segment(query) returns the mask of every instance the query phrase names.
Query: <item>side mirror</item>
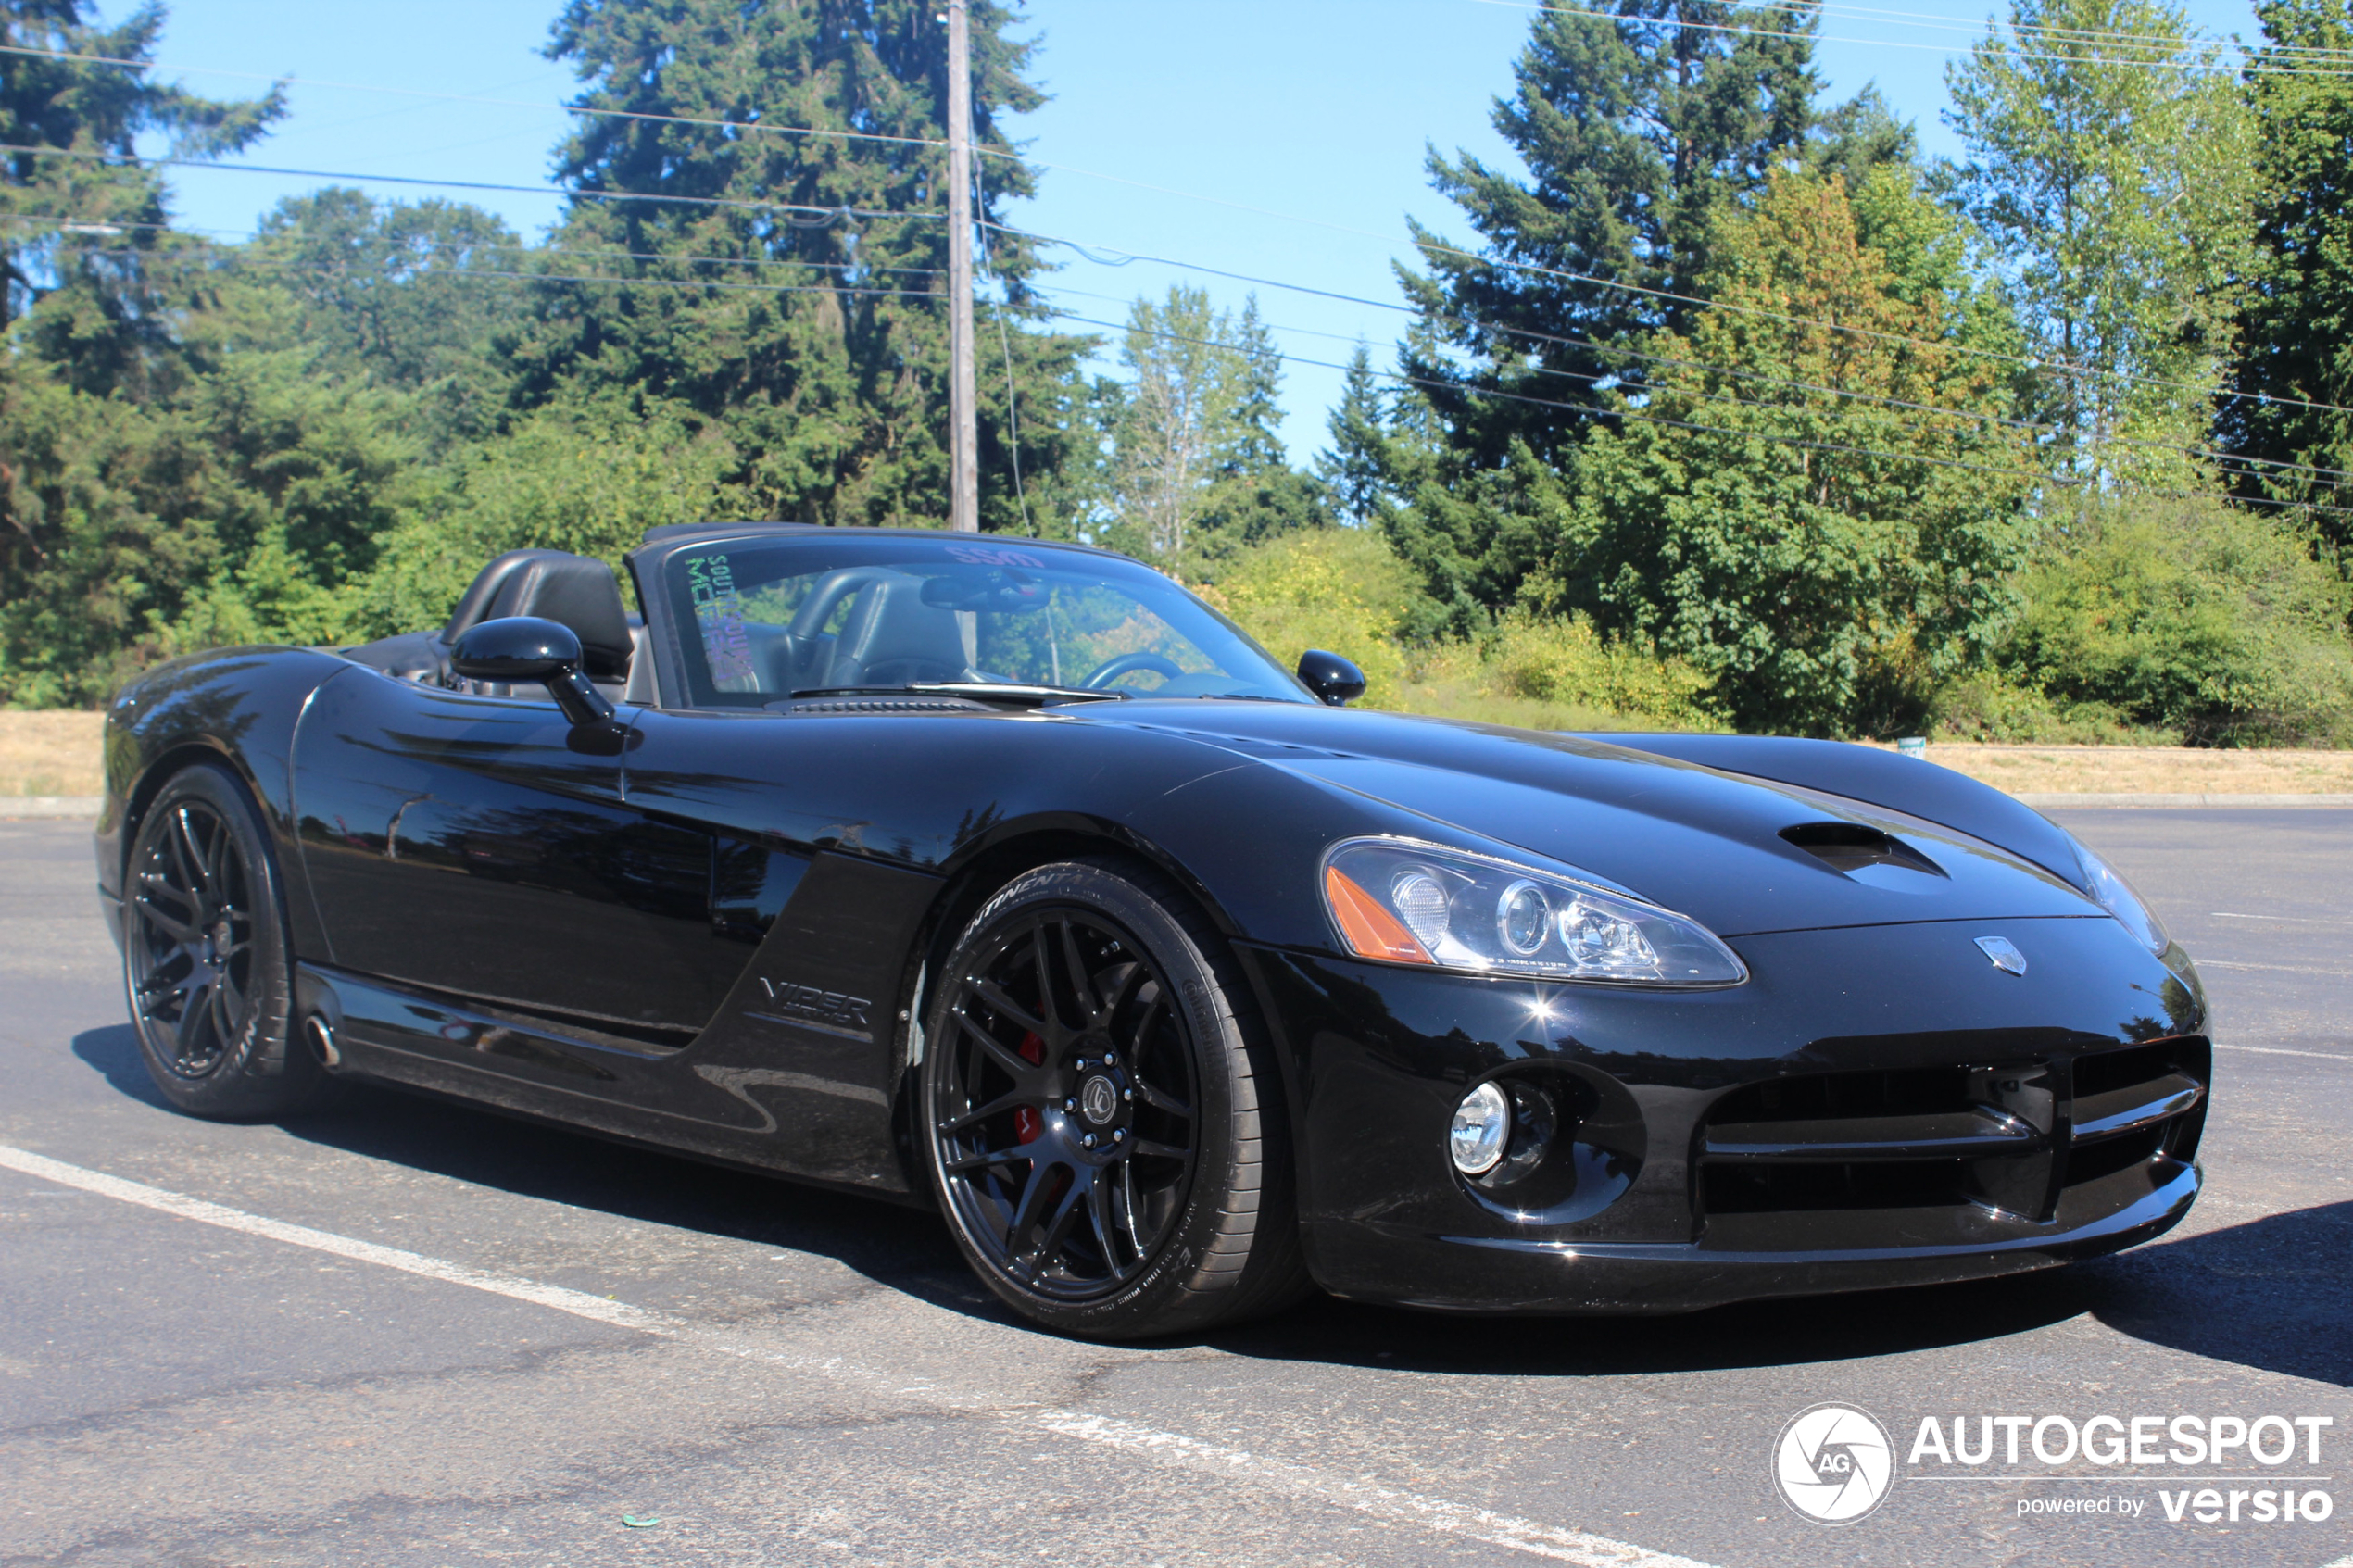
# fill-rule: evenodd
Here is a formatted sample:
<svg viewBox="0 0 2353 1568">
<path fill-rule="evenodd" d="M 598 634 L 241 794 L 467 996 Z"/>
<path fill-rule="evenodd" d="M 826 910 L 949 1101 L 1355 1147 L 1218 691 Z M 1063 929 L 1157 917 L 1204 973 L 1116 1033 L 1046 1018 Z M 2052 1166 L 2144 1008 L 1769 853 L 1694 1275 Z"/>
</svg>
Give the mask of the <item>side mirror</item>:
<svg viewBox="0 0 2353 1568">
<path fill-rule="evenodd" d="M 1310 649 L 1302 653 L 1297 666 L 1298 677 L 1316 697 L 1327 705 L 1339 707 L 1362 696 L 1366 689 L 1366 680 L 1360 669 L 1348 659 L 1324 650 Z"/>
<path fill-rule="evenodd" d="M 615 709 L 582 671 L 583 653 L 577 634 L 562 623 L 535 617 L 510 617 L 478 622 L 461 633 L 452 651 L 451 665 L 456 673 L 468 679 L 501 683 L 542 682 L 569 721 L 577 727 L 611 721 Z"/>
</svg>

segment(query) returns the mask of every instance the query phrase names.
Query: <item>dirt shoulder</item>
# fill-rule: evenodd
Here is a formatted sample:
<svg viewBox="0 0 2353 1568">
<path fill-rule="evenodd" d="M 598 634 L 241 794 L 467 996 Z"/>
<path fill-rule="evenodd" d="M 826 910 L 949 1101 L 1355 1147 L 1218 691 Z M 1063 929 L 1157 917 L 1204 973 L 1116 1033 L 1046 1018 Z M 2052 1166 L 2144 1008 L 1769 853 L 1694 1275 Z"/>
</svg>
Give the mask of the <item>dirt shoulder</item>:
<svg viewBox="0 0 2353 1568">
<path fill-rule="evenodd" d="M 104 715 L 96 711 L 0 711 L 0 797 L 53 796 L 94 796 L 101 792 L 100 737 Z"/>
<path fill-rule="evenodd" d="M 1926 759 L 2014 794 L 2171 794 L 2242 795 L 2353 793 L 2353 750 L 2237 750 L 2074 746 L 2032 746 L 1930 744 Z"/>
</svg>

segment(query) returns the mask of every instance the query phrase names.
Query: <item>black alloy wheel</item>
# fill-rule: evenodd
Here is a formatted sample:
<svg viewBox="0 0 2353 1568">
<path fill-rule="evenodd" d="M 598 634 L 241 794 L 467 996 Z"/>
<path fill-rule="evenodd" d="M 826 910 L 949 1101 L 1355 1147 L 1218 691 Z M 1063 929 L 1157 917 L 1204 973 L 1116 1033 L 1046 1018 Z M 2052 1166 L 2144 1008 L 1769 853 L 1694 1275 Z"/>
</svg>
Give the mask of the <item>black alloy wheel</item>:
<svg viewBox="0 0 2353 1568">
<path fill-rule="evenodd" d="M 1214 939 L 1151 873 L 1085 861 L 1046 867 L 1016 880 L 975 917 L 941 975 L 926 1032 L 924 1097 L 934 1173 L 961 1247 L 980 1275 L 1018 1310 L 1051 1327 L 1115 1338 L 1162 1333 L 1273 1309 L 1298 1295 L 1302 1280 L 1286 1184 L 1265 1150 L 1263 1080 Z"/>
<path fill-rule="evenodd" d="M 247 1030 L 253 1011 L 254 908 L 251 873 L 222 816 L 201 799 L 181 798 L 157 815 L 134 872 L 130 902 L 132 928 L 130 957 L 132 997 L 165 1069 L 179 1076 L 197 1079 L 215 1072 Z"/>
<path fill-rule="evenodd" d="M 240 784 L 215 767 L 197 764 L 168 780 L 140 822 L 126 865 L 122 944 L 130 1012 L 151 1078 L 182 1110 L 210 1116 L 266 1116 L 284 1113 L 313 1098 L 327 1075 L 307 1050 L 288 1051 L 291 990 L 280 884 L 256 812 Z"/>
</svg>

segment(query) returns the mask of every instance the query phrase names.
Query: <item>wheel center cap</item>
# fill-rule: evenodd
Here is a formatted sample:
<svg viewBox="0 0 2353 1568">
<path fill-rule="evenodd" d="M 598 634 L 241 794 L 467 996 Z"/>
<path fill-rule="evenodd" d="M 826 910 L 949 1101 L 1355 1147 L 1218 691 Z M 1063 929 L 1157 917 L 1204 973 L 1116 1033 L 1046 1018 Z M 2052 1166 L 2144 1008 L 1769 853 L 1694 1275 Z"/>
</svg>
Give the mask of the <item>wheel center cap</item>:
<svg viewBox="0 0 2353 1568">
<path fill-rule="evenodd" d="M 1119 1101 L 1116 1088 L 1107 1076 L 1094 1075 L 1087 1079 L 1080 1088 L 1078 1098 L 1081 1110 L 1087 1121 L 1100 1126 L 1112 1121 L 1117 1112 Z"/>
</svg>

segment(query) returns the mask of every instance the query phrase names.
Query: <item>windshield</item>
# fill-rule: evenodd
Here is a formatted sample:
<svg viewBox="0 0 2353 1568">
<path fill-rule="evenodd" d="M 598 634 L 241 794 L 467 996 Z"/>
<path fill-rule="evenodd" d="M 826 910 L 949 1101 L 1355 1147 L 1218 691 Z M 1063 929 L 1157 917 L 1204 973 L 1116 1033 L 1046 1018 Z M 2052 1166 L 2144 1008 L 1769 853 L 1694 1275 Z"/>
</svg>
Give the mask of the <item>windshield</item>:
<svg viewBox="0 0 2353 1568">
<path fill-rule="evenodd" d="M 692 706 L 752 707 L 811 693 L 952 685 L 1066 688 L 1076 696 L 1254 698 L 1311 702 L 1303 688 L 1240 630 L 1172 582 L 1139 564 L 1090 552 L 981 542 L 969 535 L 924 538 L 859 536 L 847 529 L 836 537 L 723 540 L 679 549 L 664 564 L 664 589 L 680 641 Z"/>
</svg>

